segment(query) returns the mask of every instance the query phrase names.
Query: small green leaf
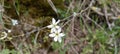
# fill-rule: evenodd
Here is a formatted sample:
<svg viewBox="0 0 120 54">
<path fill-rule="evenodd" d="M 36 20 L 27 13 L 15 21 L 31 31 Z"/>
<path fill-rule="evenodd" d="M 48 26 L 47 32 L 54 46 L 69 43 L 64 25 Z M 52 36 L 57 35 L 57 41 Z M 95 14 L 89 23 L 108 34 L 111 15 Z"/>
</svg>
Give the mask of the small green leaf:
<svg viewBox="0 0 120 54">
<path fill-rule="evenodd" d="M 10 54 L 10 53 L 9 49 L 3 49 L 0 53 L 1 54 Z"/>
</svg>

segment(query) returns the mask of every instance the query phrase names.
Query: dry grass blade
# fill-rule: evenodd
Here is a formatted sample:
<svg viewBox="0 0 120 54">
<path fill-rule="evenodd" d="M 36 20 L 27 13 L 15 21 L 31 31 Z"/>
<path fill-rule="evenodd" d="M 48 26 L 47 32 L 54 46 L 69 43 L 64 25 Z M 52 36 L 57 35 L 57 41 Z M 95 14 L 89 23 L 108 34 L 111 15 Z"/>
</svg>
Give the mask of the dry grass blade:
<svg viewBox="0 0 120 54">
<path fill-rule="evenodd" d="M 56 13 L 57 15 L 58 13 L 58 12 L 55 6 L 51 0 L 47 0 L 50 5 L 52 8 Z"/>
</svg>

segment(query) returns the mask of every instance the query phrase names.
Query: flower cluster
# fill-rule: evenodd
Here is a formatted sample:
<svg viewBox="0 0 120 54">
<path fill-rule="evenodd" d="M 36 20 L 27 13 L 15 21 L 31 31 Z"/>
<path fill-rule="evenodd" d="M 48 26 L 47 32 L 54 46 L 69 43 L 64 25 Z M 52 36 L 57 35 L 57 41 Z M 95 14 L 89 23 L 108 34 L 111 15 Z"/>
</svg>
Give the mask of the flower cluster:
<svg viewBox="0 0 120 54">
<path fill-rule="evenodd" d="M 53 37 L 55 42 L 57 42 L 57 41 L 61 43 L 62 41 L 62 37 L 66 35 L 65 34 L 61 32 L 61 27 L 57 25 L 60 21 L 61 20 L 56 21 L 53 17 L 52 19 L 52 24 L 47 26 L 49 28 L 51 28 L 51 33 L 48 35 L 51 37 Z"/>
</svg>

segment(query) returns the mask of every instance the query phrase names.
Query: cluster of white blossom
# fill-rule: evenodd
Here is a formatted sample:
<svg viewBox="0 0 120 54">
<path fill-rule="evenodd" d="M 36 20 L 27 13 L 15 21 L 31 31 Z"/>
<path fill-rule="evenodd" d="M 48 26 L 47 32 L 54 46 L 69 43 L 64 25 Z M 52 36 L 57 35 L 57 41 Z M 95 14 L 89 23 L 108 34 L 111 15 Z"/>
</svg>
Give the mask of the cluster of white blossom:
<svg viewBox="0 0 120 54">
<path fill-rule="evenodd" d="M 47 27 L 51 29 L 51 31 L 49 35 L 51 37 L 53 37 L 55 42 L 59 41 L 57 42 L 61 43 L 62 41 L 62 37 L 66 35 L 65 34 L 61 32 L 61 28 L 62 27 L 58 26 L 58 24 L 60 21 L 61 20 L 56 21 L 53 17 L 52 19 L 52 24 L 47 26 Z"/>
<path fill-rule="evenodd" d="M 18 21 L 13 19 L 11 20 L 12 22 L 13 27 L 14 26 L 18 24 Z"/>
</svg>

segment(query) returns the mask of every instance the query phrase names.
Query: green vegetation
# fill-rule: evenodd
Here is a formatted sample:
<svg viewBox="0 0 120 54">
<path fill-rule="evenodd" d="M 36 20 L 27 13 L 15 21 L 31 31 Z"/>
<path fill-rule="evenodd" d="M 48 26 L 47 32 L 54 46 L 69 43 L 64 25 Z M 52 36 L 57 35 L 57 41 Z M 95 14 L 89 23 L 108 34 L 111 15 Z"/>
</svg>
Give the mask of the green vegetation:
<svg viewBox="0 0 120 54">
<path fill-rule="evenodd" d="M 120 54 L 120 14 L 120 1 L 118 0 L 24 0 L 26 1 L 18 0 L 0 0 L 0 54 Z M 52 23 L 52 18 L 55 18 L 56 21 L 59 20 L 61 21 L 58 23 L 62 29 L 61 33 L 62 32 L 66 34 L 65 35 L 61 40 L 62 40 L 61 44 L 60 42 L 55 42 L 54 38 L 52 38 L 48 35 L 51 33 L 51 30 L 46 27 Z M 57 36 L 59 34 L 58 32 Z"/>
</svg>

